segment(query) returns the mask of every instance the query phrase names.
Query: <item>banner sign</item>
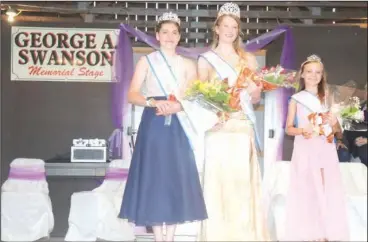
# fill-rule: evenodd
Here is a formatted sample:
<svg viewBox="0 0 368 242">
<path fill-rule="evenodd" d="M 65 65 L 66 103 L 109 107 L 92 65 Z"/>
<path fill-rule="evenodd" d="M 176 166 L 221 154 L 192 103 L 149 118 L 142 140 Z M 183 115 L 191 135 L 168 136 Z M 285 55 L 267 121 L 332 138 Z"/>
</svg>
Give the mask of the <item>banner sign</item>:
<svg viewBox="0 0 368 242">
<path fill-rule="evenodd" d="M 114 82 L 115 78 L 113 72 L 114 68 L 116 45 L 119 33 L 119 29 L 102 29 L 80 28 L 57 28 L 35 27 L 27 27 L 13 26 L 11 37 L 11 80 L 16 81 L 59 81 L 82 82 Z"/>
</svg>

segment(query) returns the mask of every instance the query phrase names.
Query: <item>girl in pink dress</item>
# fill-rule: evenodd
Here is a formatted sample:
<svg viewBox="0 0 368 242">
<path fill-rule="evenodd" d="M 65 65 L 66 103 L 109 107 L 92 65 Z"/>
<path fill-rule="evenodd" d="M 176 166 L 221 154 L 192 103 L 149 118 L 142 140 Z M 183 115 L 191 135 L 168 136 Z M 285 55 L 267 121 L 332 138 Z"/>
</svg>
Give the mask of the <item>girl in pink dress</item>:
<svg viewBox="0 0 368 242">
<path fill-rule="evenodd" d="M 339 167 L 338 157 L 334 142 L 328 142 L 325 136 L 316 135 L 315 131 L 308 119 L 308 115 L 312 113 L 325 113 L 327 108 L 326 101 L 326 78 L 323 64 L 318 56 L 312 54 L 306 61 L 302 63 L 300 70 L 300 91 L 292 96 L 289 106 L 286 128 L 286 134 L 295 136 L 294 147 L 291 162 L 291 170 L 290 185 L 287 197 L 286 208 L 286 223 L 284 237 L 282 240 L 291 241 L 345 241 L 349 240 L 346 206 L 345 203 L 345 197 Z M 337 119 L 330 114 L 324 115 L 324 122 L 328 123 L 331 127 L 336 127 L 337 123 Z"/>
</svg>

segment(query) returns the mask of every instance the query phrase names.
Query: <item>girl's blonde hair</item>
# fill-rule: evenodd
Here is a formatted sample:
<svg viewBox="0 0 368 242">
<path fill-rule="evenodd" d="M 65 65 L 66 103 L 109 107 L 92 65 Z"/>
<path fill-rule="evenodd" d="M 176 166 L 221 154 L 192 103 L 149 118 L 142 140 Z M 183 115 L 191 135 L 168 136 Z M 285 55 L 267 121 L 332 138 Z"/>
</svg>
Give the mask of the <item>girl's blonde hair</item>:
<svg viewBox="0 0 368 242">
<path fill-rule="evenodd" d="M 233 46 L 236 52 L 241 58 L 245 59 L 247 55 L 247 54 L 243 47 L 244 47 L 242 38 L 243 34 L 241 31 L 241 23 L 240 18 L 237 17 L 231 14 L 226 14 L 219 16 L 215 21 L 212 29 L 213 33 L 213 39 L 211 47 L 213 48 L 213 49 L 217 47 L 219 42 L 219 37 L 217 33 L 216 32 L 216 27 L 218 27 L 221 23 L 223 19 L 227 16 L 231 17 L 232 18 L 237 22 L 238 26 L 238 31 L 237 36 L 233 43 Z"/>
</svg>

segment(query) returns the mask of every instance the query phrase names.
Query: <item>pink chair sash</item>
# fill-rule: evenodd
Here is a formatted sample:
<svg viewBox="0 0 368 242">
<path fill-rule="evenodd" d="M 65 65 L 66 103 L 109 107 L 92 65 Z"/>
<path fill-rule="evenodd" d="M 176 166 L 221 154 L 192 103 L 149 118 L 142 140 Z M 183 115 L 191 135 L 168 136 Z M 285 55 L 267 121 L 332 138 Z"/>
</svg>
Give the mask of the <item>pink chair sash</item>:
<svg viewBox="0 0 368 242">
<path fill-rule="evenodd" d="M 37 169 L 31 168 L 25 168 L 15 167 L 11 167 L 10 169 L 8 178 L 10 179 L 29 180 L 46 180 L 46 176 L 45 171 L 35 170 Z"/>
<path fill-rule="evenodd" d="M 129 169 L 121 168 L 108 168 L 106 172 L 105 179 L 106 180 L 114 180 L 125 181 L 127 179 L 128 175 Z"/>
</svg>

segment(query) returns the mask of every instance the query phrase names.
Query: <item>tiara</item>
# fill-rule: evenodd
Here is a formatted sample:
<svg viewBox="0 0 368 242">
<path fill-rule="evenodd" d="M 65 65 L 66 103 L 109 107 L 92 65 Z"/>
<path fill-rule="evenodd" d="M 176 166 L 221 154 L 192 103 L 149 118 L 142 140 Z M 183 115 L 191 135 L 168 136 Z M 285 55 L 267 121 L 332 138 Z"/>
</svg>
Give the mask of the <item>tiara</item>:
<svg viewBox="0 0 368 242">
<path fill-rule="evenodd" d="M 307 56 L 307 61 L 309 61 L 322 62 L 320 57 L 314 54 L 312 55 L 308 57 Z"/>
<path fill-rule="evenodd" d="M 170 12 L 165 12 L 167 13 L 163 13 L 163 15 L 159 17 L 157 22 L 159 23 L 163 21 L 173 21 L 179 24 L 180 26 L 180 22 L 181 22 L 177 14 Z"/>
<path fill-rule="evenodd" d="M 230 2 L 231 3 L 225 3 L 220 9 L 217 17 L 219 17 L 223 15 L 233 15 L 239 18 L 240 18 L 240 9 L 238 5 Z"/>
<path fill-rule="evenodd" d="M 308 62 L 317 62 L 323 64 L 321 58 L 318 56 L 314 54 L 310 55 L 309 57 L 307 57 L 306 61 L 303 62 L 301 66 L 302 66 Z"/>
</svg>

